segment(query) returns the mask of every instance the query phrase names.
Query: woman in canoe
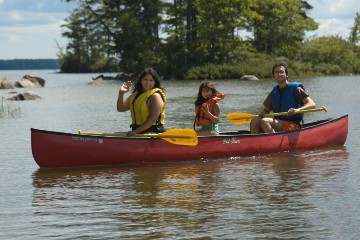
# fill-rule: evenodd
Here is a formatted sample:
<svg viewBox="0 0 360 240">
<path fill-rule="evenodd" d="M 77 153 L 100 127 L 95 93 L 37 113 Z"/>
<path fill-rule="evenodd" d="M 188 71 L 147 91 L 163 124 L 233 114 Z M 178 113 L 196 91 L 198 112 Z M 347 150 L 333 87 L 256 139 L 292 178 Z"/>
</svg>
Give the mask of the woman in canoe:
<svg viewBox="0 0 360 240">
<path fill-rule="evenodd" d="M 198 135 L 216 135 L 219 133 L 220 111 L 220 104 L 217 102 L 225 97 L 225 95 L 219 93 L 212 82 L 206 80 L 201 83 L 195 103 L 195 112 L 196 114 L 194 124 L 194 130 L 195 126 L 201 126 L 201 130 L 197 130 Z"/>
<path fill-rule="evenodd" d="M 283 131 L 291 131 L 300 129 L 300 124 L 303 120 L 303 114 L 294 114 L 300 110 L 306 110 L 315 108 L 315 103 L 309 96 L 302 83 L 296 82 L 290 82 L 288 79 L 288 67 L 283 63 L 278 63 L 273 66 L 272 73 L 277 84 L 269 94 L 263 103 L 264 108 L 257 117 L 253 118 L 250 124 L 250 129 L 251 133 L 271 133 Z M 270 113 L 271 110 L 275 113 L 282 112 L 287 112 L 287 115 L 283 116 L 279 116 L 274 118 L 264 117 L 265 114 Z"/>
<path fill-rule="evenodd" d="M 136 134 L 152 132 L 157 133 L 165 132 L 164 124 L 166 100 L 166 96 L 159 80 L 160 78 L 154 69 L 150 68 L 146 68 L 143 72 L 141 72 L 137 81 L 135 84 L 132 94 L 124 100 L 124 94 L 129 91 L 132 86 L 132 81 L 125 81 L 120 88 L 117 103 L 117 110 L 120 112 L 131 111 L 132 124 L 130 126 L 132 130 L 127 132 L 127 136 L 132 136 Z"/>
</svg>

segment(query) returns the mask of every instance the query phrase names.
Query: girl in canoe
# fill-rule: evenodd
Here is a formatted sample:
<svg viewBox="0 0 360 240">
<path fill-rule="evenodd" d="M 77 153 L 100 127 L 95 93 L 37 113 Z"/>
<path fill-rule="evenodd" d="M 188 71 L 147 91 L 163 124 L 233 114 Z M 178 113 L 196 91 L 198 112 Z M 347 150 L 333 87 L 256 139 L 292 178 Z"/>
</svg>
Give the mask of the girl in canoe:
<svg viewBox="0 0 360 240">
<path fill-rule="evenodd" d="M 198 135 L 216 135 L 219 133 L 220 111 L 220 104 L 217 102 L 225 97 L 225 95 L 219 93 L 211 81 L 206 80 L 201 83 L 195 103 L 195 112 L 196 114 L 194 124 L 194 130 L 196 126 L 201 126 L 201 130 L 197 130 Z"/>
<path fill-rule="evenodd" d="M 133 136 L 136 134 L 153 132 L 154 133 L 161 133 L 165 131 L 164 124 L 166 100 L 166 96 L 160 82 L 160 78 L 154 69 L 150 68 L 146 68 L 139 76 L 132 93 L 129 97 L 124 100 L 124 94 L 129 91 L 132 86 L 132 81 L 125 81 L 120 88 L 117 103 L 117 110 L 120 112 L 131 111 L 132 124 L 130 126 L 132 130 L 127 132 L 127 136 Z"/>
</svg>

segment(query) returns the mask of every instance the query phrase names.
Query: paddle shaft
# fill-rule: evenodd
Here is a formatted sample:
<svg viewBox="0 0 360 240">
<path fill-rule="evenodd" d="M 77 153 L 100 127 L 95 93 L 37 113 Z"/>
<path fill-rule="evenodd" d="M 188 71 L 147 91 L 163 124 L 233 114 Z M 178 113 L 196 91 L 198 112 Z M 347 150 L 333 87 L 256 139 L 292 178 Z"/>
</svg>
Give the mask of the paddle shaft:
<svg viewBox="0 0 360 240">
<path fill-rule="evenodd" d="M 165 138 L 174 138 L 191 139 L 192 137 L 193 136 L 177 135 L 168 135 L 170 134 L 162 135 L 161 133 L 159 134 L 136 134 L 132 136 L 135 137 L 146 137 Z M 84 135 L 103 136 L 122 137 L 120 136 L 127 137 L 126 133 L 110 133 L 92 132 L 88 132 L 79 130 L 78 134 Z M 130 137 L 132 137 L 131 135 Z"/>
<path fill-rule="evenodd" d="M 79 134 L 94 136 L 99 136 L 128 137 L 140 137 L 159 138 L 163 140 L 177 145 L 196 146 L 198 143 L 198 139 L 195 130 L 187 128 L 183 128 L 185 129 L 170 129 L 162 133 L 154 134 L 136 134 L 132 136 L 127 136 L 127 134 L 125 133 L 111 133 L 91 132 L 87 132 L 79 130 Z"/>
<path fill-rule="evenodd" d="M 228 113 L 226 116 L 229 121 L 233 124 L 245 124 L 250 122 L 250 120 L 260 115 L 246 113 Z M 313 112 L 323 111 L 327 112 L 327 108 L 324 106 L 320 108 L 319 108 L 304 110 L 299 110 L 294 113 L 295 114 L 300 114 L 304 113 Z M 288 112 L 279 112 L 281 113 L 277 113 L 265 114 L 264 117 L 271 117 L 288 115 Z"/>
<path fill-rule="evenodd" d="M 294 114 L 299 114 L 313 112 L 323 111 L 327 112 L 327 108 L 324 106 L 320 108 L 319 108 L 304 110 L 300 110 L 295 112 Z M 279 112 L 281 113 L 277 113 L 265 114 L 265 117 L 269 117 L 280 116 L 288 115 L 288 112 Z"/>
</svg>

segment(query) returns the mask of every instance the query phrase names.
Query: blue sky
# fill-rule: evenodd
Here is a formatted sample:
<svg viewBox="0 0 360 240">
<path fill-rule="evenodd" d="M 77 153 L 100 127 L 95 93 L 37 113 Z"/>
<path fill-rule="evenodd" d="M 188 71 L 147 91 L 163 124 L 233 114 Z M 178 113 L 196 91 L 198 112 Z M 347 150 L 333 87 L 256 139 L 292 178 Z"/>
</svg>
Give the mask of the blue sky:
<svg viewBox="0 0 360 240">
<path fill-rule="evenodd" d="M 61 34 L 64 29 L 60 27 L 69 14 L 76 6 L 74 3 L 68 3 L 62 0 L 0 0 L 0 59 L 20 59 L 57 58 L 58 49 L 56 43 L 63 47 L 67 45 L 67 39 L 62 37 Z M 309 37 L 314 35 L 319 36 L 338 34 L 344 38 L 348 38 L 350 32 L 349 28 L 353 25 L 356 12 L 360 10 L 359 0 L 307 0 L 315 8 L 309 12 L 310 17 L 314 18 L 319 24 L 319 30 L 308 33 Z"/>
</svg>

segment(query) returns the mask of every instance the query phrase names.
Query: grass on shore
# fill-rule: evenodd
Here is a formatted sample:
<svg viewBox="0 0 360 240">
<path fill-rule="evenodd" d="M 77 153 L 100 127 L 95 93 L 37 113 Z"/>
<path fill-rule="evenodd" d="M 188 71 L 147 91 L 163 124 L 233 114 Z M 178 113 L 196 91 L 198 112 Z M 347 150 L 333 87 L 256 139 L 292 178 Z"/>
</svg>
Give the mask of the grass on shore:
<svg viewBox="0 0 360 240">
<path fill-rule="evenodd" d="M 14 105 L 12 102 L 8 101 L 7 101 L 3 96 L 1 100 L 0 111 L 0 119 L 3 118 L 14 118 L 20 115 L 21 112 L 19 107 Z"/>
</svg>

